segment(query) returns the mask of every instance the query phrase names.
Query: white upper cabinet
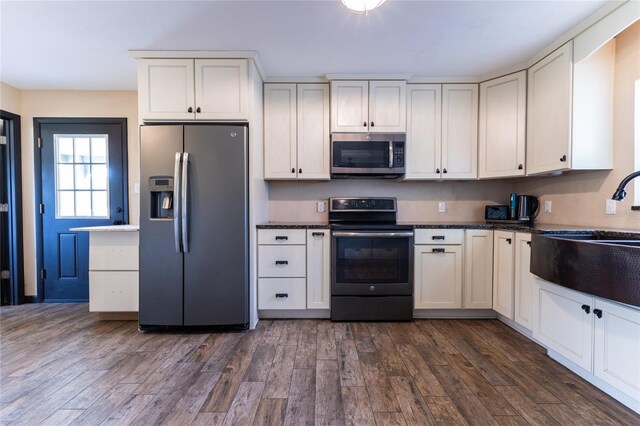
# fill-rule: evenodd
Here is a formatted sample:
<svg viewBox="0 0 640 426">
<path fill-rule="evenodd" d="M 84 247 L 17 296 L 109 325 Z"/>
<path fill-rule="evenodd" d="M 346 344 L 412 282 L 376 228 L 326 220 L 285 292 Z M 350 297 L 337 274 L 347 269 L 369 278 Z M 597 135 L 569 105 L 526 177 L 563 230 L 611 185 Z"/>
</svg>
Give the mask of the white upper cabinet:
<svg viewBox="0 0 640 426">
<path fill-rule="evenodd" d="M 139 112 L 143 121 L 166 120 L 218 120 L 241 121 L 248 120 L 248 60 L 241 59 L 139 59 L 138 64 Z"/>
<path fill-rule="evenodd" d="M 480 84 L 479 130 L 478 139 L 478 146 L 479 178 L 491 178 L 521 176 L 525 174 L 525 149 L 526 89 L 526 70 L 488 81 Z"/>
<path fill-rule="evenodd" d="M 139 110 L 144 120 L 190 120 L 195 118 L 194 65 L 194 59 L 139 59 L 138 64 L 138 84 Z"/>
<path fill-rule="evenodd" d="M 440 84 L 409 84 L 407 88 L 407 123 L 406 158 L 405 162 L 406 166 L 405 179 L 439 179 L 441 174 L 435 170 L 440 169 L 441 151 L 441 122 L 442 118 L 441 107 L 441 98 L 442 88 Z"/>
<path fill-rule="evenodd" d="M 401 133 L 406 131 L 406 83 L 397 81 L 371 81 L 369 84 L 369 121 L 370 127 L 369 131 L 373 132 L 396 133 Z"/>
<path fill-rule="evenodd" d="M 226 59 L 195 59 L 195 81 L 196 119 L 209 120 L 229 120 L 248 119 L 248 104 L 247 100 L 248 80 L 248 66 L 246 60 Z"/>
<path fill-rule="evenodd" d="M 329 168 L 330 164 L 329 131 L 329 89 L 327 84 L 264 84 L 265 170 L 265 179 L 312 179 L 317 180 L 330 178 Z"/>
<path fill-rule="evenodd" d="M 401 133 L 406 131 L 406 83 L 402 81 L 331 81 L 331 132 L 368 132 Z"/>
<path fill-rule="evenodd" d="M 264 132 L 265 154 L 265 179 L 291 179 L 296 177 L 297 153 L 296 84 L 264 84 Z"/>
<path fill-rule="evenodd" d="M 478 84 L 444 84 L 442 91 L 442 177 L 450 179 L 473 179 L 477 177 L 477 148 L 478 100 Z"/>
<path fill-rule="evenodd" d="M 297 147 L 298 179 L 330 179 L 330 167 L 329 94 L 329 86 L 325 84 L 297 84 Z"/>
<path fill-rule="evenodd" d="M 407 118 L 408 129 L 406 146 L 407 162 L 406 179 L 475 179 L 477 175 L 477 134 L 478 112 L 478 84 L 412 84 L 408 85 Z"/>
<path fill-rule="evenodd" d="M 612 169 L 612 115 L 613 79 L 615 52 L 615 40 L 611 40 L 591 55 L 577 63 L 573 63 L 573 42 L 570 41 L 531 67 L 528 72 L 527 131 L 527 174 L 537 174 L 574 169 L 586 170 L 593 169 Z"/>
</svg>

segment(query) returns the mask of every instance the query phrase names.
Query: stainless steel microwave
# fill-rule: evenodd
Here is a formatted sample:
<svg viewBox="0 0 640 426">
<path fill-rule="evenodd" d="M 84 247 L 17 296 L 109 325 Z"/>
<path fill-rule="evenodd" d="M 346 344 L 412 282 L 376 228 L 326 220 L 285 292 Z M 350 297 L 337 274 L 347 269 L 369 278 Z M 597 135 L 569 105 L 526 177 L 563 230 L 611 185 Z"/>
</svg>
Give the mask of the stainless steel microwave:
<svg viewBox="0 0 640 426">
<path fill-rule="evenodd" d="M 373 133 L 332 133 L 331 138 L 331 178 L 369 177 L 393 178 L 405 174 L 405 148 L 406 134 Z"/>
</svg>

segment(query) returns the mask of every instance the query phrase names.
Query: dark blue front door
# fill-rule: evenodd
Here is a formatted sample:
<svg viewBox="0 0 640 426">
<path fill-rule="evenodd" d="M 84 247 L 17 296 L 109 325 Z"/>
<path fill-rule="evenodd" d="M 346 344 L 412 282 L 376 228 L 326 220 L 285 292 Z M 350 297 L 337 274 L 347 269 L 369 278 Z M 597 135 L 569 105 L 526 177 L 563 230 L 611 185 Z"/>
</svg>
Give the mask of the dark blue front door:
<svg viewBox="0 0 640 426">
<path fill-rule="evenodd" d="M 69 228 L 123 224 L 129 219 L 125 201 L 126 189 L 126 123 L 106 123 L 96 119 L 94 123 L 84 120 L 77 123 L 65 122 L 48 122 L 40 124 L 41 149 L 42 237 L 44 302 L 73 302 L 88 301 L 89 236 L 87 232 L 73 232 Z"/>
</svg>

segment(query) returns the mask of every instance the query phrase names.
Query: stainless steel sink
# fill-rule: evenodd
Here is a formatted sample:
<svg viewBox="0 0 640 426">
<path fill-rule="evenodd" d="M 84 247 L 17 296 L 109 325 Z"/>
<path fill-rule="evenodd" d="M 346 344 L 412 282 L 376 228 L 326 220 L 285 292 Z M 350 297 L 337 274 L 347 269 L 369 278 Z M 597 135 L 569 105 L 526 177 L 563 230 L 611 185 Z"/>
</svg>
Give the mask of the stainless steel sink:
<svg viewBox="0 0 640 426">
<path fill-rule="evenodd" d="M 548 235 L 536 234 L 532 235 L 531 254 L 531 272 L 548 281 L 579 291 L 628 304 L 640 306 L 640 238 L 632 234 L 619 236 L 596 232 L 584 234 L 564 234 Z"/>
</svg>

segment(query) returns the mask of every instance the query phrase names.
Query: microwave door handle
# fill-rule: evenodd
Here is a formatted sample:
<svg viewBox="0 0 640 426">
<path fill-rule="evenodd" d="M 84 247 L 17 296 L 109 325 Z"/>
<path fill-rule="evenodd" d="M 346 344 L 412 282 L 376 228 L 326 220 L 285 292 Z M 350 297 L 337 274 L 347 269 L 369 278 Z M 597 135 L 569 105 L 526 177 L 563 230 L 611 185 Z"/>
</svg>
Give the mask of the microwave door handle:
<svg viewBox="0 0 640 426">
<path fill-rule="evenodd" d="M 391 168 L 393 167 L 393 142 L 391 141 L 389 141 L 389 163 L 388 167 Z"/>
</svg>

